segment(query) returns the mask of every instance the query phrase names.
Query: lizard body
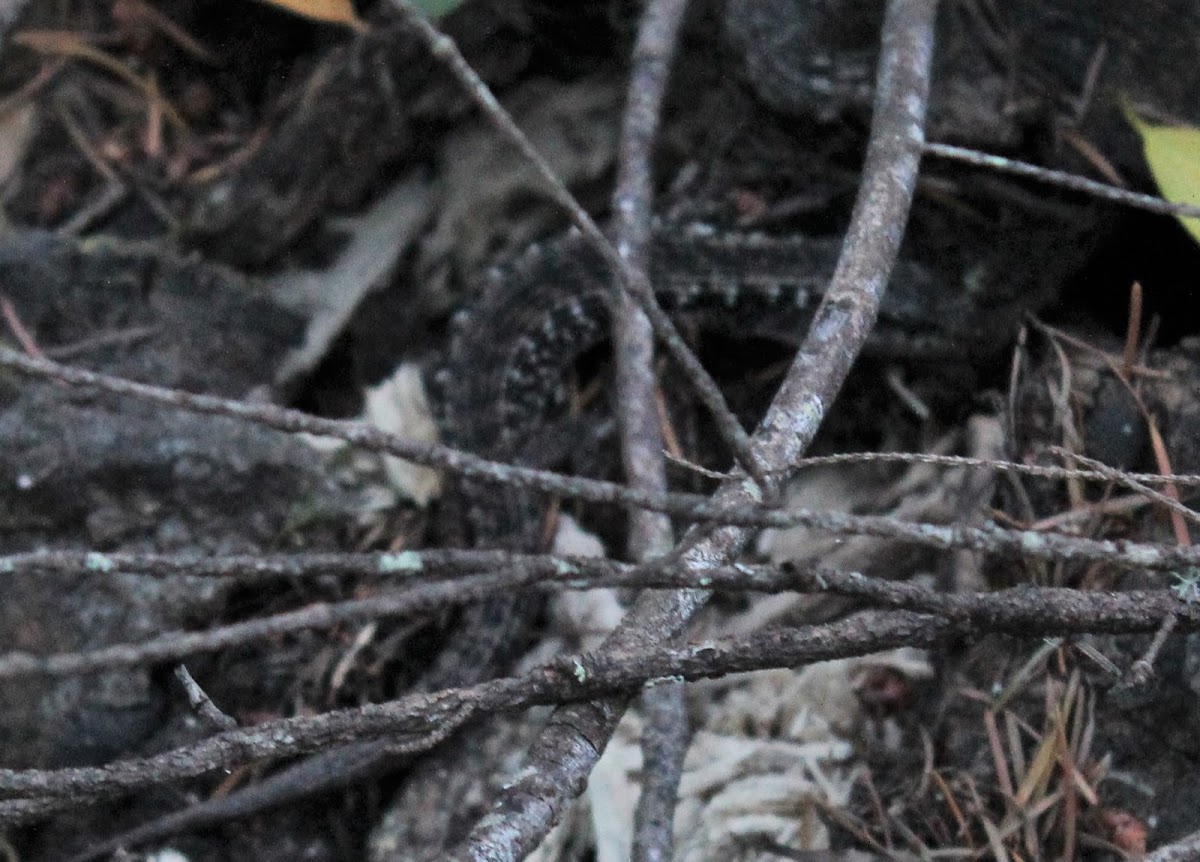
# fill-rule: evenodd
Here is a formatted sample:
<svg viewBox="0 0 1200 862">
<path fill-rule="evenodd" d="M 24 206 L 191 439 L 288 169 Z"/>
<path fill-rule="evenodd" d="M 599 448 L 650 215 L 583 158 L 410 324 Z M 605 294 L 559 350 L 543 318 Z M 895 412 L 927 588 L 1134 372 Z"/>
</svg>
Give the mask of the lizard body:
<svg viewBox="0 0 1200 862">
<path fill-rule="evenodd" d="M 607 300 L 614 292 L 600 255 L 572 234 L 530 248 L 523 255 L 491 271 L 479 301 L 457 320 L 445 364 L 438 374 L 445 434 L 450 444 L 498 459 L 511 458 L 545 418 L 567 400 L 563 371 L 581 354 L 607 337 Z M 657 229 L 651 272 L 658 299 L 668 311 L 732 332 L 798 344 L 836 262 L 839 238 L 776 238 L 729 233 L 695 226 Z M 1027 309 L 1018 296 L 997 297 L 991 308 L 917 263 L 901 262 L 882 307 L 873 351 L 916 358 L 964 357 L 1001 348 L 1003 340 L 979 338 L 985 326 L 997 333 L 998 314 L 1013 322 Z M 211 799 L 158 819 L 86 850 L 74 862 L 242 817 L 402 767 L 411 756 L 392 752 L 387 739 L 366 740 L 313 755 L 229 796 Z M 457 638 L 423 677 L 419 687 L 428 691 L 480 682 L 498 671 L 528 623 L 533 606 L 527 599 L 503 598 L 465 612 Z M 537 501 L 528 489 L 465 483 L 459 490 L 472 545 L 498 545 L 515 550 L 535 547 L 540 526 Z"/>
</svg>

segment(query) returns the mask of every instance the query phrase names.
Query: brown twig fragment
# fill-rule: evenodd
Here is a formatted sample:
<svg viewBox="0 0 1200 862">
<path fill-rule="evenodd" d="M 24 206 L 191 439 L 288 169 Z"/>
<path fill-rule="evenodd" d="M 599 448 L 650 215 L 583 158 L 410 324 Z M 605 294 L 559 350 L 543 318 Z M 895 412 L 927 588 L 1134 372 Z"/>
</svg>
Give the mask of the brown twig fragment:
<svg viewBox="0 0 1200 862">
<path fill-rule="evenodd" d="M 13 304 L 7 296 L 0 295 L 0 310 L 9 329 L 26 353 L 35 358 L 42 359 L 46 358 L 44 353 L 37 344 L 32 335 L 22 321 Z"/>
</svg>

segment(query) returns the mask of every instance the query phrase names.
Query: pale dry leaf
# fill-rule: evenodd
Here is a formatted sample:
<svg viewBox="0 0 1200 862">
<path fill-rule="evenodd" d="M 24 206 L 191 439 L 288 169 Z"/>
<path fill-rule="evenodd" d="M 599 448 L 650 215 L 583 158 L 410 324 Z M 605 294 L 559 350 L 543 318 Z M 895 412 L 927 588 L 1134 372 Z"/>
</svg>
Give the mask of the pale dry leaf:
<svg viewBox="0 0 1200 862">
<path fill-rule="evenodd" d="M 701 726 L 694 732 L 685 761 L 675 819 L 676 859 L 680 862 L 722 862 L 779 858 L 755 849 L 765 840 L 796 851 L 829 849 L 829 836 L 820 813 L 825 806 L 845 806 L 860 769 L 854 761 L 854 737 L 863 720 L 853 680 L 870 668 L 884 666 L 916 678 L 933 673 L 926 656 L 921 651 L 904 649 L 882 654 L 822 663 L 796 671 L 764 671 L 692 693 L 710 698 L 709 704 L 699 707 Z M 640 720 L 633 710 L 623 720 L 589 782 L 584 809 L 577 808 L 568 819 L 568 825 L 540 848 L 535 862 L 567 862 L 589 840 L 599 862 L 625 862 L 629 859 L 634 811 L 641 786 Z"/>
<path fill-rule="evenodd" d="M 413 172 L 398 181 L 365 210 L 352 216 L 334 216 L 327 221 L 329 229 L 346 238 L 334 258 L 319 269 L 303 268 L 286 268 L 264 279 L 264 286 L 274 300 L 307 320 L 304 343 L 290 352 L 277 369 L 275 385 L 285 390 L 311 374 L 352 319 L 366 297 L 386 284 L 403 256 L 424 227 L 431 210 L 430 182 L 419 172 Z"/>
<path fill-rule="evenodd" d="M 364 420 L 384 430 L 418 442 L 438 443 L 438 430 L 418 367 L 411 363 L 404 363 L 389 378 L 367 391 Z M 423 507 L 439 494 L 441 487 L 441 471 L 390 456 L 382 456 L 385 470 L 392 486 L 403 497 Z"/>
<path fill-rule="evenodd" d="M 625 611 L 614 590 L 605 589 L 580 592 L 565 592 L 553 601 L 550 613 L 553 630 L 567 632 L 578 648 L 586 651 L 597 647 L 622 619 Z"/>
<path fill-rule="evenodd" d="M 886 484 L 871 465 L 832 465 L 804 470 L 787 489 L 787 505 L 789 510 L 802 509 L 836 512 L 852 512 L 869 505 L 883 493 Z M 846 539 L 802 527 L 763 531 L 758 541 L 758 552 L 775 562 L 792 562 L 798 565 L 819 560 L 831 566 L 830 556 L 847 545 Z"/>
<path fill-rule="evenodd" d="M 557 555 L 596 558 L 603 558 L 607 556 L 603 542 L 593 533 L 585 529 L 571 516 L 564 513 L 557 518 L 557 527 L 553 542 L 552 552 Z"/>
<path fill-rule="evenodd" d="M 606 588 L 572 592 L 560 592 L 553 597 L 550 607 L 551 628 L 573 642 L 569 648 L 588 650 L 595 648 L 620 621 L 625 612 L 615 590 Z M 596 535 L 586 530 L 571 516 L 564 513 L 559 515 L 552 550 L 555 555 L 602 558 L 607 556 L 603 543 Z"/>
<path fill-rule="evenodd" d="M 676 819 L 677 859 L 692 862 L 721 862 L 725 860 L 769 858 L 746 848 L 764 839 L 796 851 L 827 849 L 830 840 L 819 814 L 823 804 L 842 805 L 848 800 L 851 783 L 848 772 L 834 765 L 823 769 L 820 762 L 798 753 L 790 758 L 783 753 L 790 744 L 774 745 L 775 750 L 765 762 L 791 760 L 791 764 L 775 763 L 774 768 L 758 770 L 750 768 L 756 761 L 763 763 L 762 752 L 743 761 L 741 771 L 700 795 L 681 787 L 681 800 Z M 689 755 L 687 767 L 707 756 L 727 754 L 733 741 L 715 735 L 697 741 Z M 850 747 L 843 745 L 843 760 Z"/>
<path fill-rule="evenodd" d="M 591 826 L 595 842 L 596 862 L 628 862 L 631 852 L 634 812 L 640 790 L 639 774 L 642 768 L 642 754 L 639 742 L 641 731 L 640 718 L 631 711 L 622 720 L 616 733 L 589 778 L 586 796 L 591 816 Z"/>
<path fill-rule="evenodd" d="M 812 665 L 798 671 L 775 670 L 746 675 L 743 684 L 710 702 L 703 728 L 695 735 L 685 763 L 675 827 L 679 849 L 675 859 L 690 862 L 769 858 L 748 848 L 764 839 L 797 851 L 828 849 L 828 836 L 819 814 L 823 805 L 844 805 L 857 775 L 853 743 L 864 720 L 854 683 L 867 670 L 883 666 L 913 678 L 924 678 L 933 672 L 926 655 L 918 650 L 903 650 Z"/>
</svg>

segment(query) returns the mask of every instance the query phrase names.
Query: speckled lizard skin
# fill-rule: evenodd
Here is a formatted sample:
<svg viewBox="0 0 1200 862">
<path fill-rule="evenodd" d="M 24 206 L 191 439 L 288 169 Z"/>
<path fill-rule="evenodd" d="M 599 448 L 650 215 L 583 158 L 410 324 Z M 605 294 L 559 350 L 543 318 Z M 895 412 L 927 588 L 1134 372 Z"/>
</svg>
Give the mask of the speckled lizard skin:
<svg viewBox="0 0 1200 862">
<path fill-rule="evenodd" d="M 544 419 L 565 403 L 564 371 L 580 354 L 604 340 L 607 328 L 606 301 L 613 291 L 602 259 L 573 233 L 537 246 L 489 273 L 479 300 L 456 320 L 447 358 L 434 383 L 442 404 L 444 435 L 450 444 L 498 459 L 511 458 Z M 838 257 L 840 239 L 773 238 L 720 232 L 701 226 L 657 229 L 651 275 L 660 303 L 673 314 L 701 320 L 704 326 L 798 344 Z M 925 359 L 959 360 L 999 349 L 1023 308 L 1019 293 L 988 298 L 948 283 L 920 265 L 900 262 L 883 304 L 871 352 Z M 386 741 L 372 739 L 313 756 L 229 797 L 213 799 L 147 824 L 77 858 L 92 858 L 120 846 L 129 847 L 250 814 L 401 766 L 404 759 L 388 753 Z M 431 690 L 475 683 L 497 672 L 528 622 L 531 606 L 518 598 L 503 598 L 465 612 L 458 635 L 425 676 L 421 688 Z M 466 483 L 459 491 L 469 545 L 535 549 L 540 531 L 537 501 L 528 490 Z"/>
</svg>

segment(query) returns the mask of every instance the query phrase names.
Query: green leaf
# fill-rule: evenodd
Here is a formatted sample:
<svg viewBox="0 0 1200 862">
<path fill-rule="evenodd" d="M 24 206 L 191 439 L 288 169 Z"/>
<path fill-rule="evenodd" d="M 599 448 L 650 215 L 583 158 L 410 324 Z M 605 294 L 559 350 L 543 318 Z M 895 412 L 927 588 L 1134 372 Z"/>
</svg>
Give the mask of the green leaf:
<svg viewBox="0 0 1200 862">
<path fill-rule="evenodd" d="M 1200 129 L 1189 126 L 1155 126 L 1142 120 L 1127 101 L 1123 101 L 1123 111 L 1129 123 L 1141 138 L 1147 163 L 1163 197 L 1172 203 L 1200 205 Z M 1200 243 L 1200 219 L 1192 217 L 1182 218 L 1178 220 L 1196 241 Z"/>
<path fill-rule="evenodd" d="M 412 5 L 421 11 L 430 18 L 435 20 L 449 13 L 461 5 L 466 0 L 412 0 Z"/>
</svg>

